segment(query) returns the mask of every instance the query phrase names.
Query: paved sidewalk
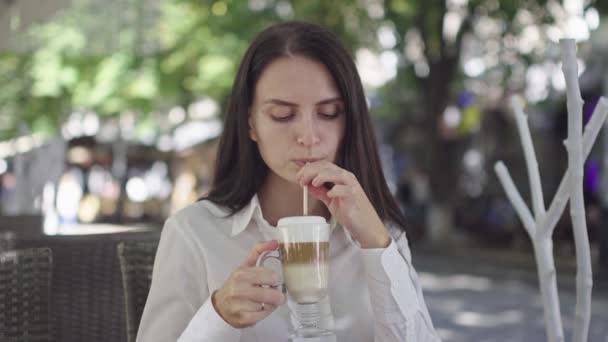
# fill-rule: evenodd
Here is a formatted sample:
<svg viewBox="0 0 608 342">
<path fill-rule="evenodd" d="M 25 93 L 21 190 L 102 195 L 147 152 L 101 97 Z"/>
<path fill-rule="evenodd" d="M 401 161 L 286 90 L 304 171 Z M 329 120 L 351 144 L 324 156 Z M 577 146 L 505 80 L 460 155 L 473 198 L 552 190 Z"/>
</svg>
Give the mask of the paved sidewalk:
<svg viewBox="0 0 608 342">
<path fill-rule="evenodd" d="M 428 306 L 436 328 L 445 342 L 473 341 L 477 342 L 490 341 L 508 342 L 523 341 L 546 341 L 544 318 L 533 254 L 520 251 L 496 250 L 485 248 L 448 247 L 443 249 L 414 246 L 413 251 L 414 264 L 419 274 Z M 574 310 L 576 302 L 575 283 L 575 270 L 573 258 L 556 258 L 561 309 L 566 341 L 571 341 Z M 608 281 L 594 283 L 592 298 L 592 317 L 589 332 L 589 342 L 608 342 Z"/>
</svg>

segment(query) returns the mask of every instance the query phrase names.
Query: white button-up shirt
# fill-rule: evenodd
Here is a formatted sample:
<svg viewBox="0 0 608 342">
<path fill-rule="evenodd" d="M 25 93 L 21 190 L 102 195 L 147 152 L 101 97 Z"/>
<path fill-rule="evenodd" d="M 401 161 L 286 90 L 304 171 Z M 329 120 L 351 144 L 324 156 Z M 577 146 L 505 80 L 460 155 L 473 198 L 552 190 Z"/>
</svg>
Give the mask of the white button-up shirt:
<svg viewBox="0 0 608 342">
<path fill-rule="evenodd" d="M 277 238 L 274 228 L 264 218 L 256 195 L 248 205 L 233 216 L 227 217 L 228 211 L 208 201 L 199 201 L 174 214 L 165 222 L 155 260 L 151 287 L 138 331 L 137 342 L 168 341 L 197 342 L 284 342 L 295 324 L 288 308 L 295 304 L 288 297 L 288 303 L 279 307 L 271 314 L 252 327 L 241 329 L 234 328 L 221 318 L 212 305 L 210 295 L 221 287 L 232 272 L 237 269 L 256 243 Z M 439 341 L 427 309 L 416 273 L 411 262 L 411 255 L 405 233 L 389 225 L 388 229 L 393 239 L 387 248 L 373 249 L 361 249 L 345 229 L 332 220 L 330 238 L 330 262 L 329 295 L 322 304 L 323 326 L 336 332 L 337 340 L 346 342 L 397 341 L 410 342 Z"/>
</svg>

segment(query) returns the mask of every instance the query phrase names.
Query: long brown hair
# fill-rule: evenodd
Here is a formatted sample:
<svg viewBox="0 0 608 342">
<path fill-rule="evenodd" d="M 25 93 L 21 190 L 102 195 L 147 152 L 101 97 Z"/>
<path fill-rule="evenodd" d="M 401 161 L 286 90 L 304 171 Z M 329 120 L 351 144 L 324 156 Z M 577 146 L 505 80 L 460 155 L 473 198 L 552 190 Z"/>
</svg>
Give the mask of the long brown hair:
<svg viewBox="0 0 608 342">
<path fill-rule="evenodd" d="M 382 220 L 394 222 L 404 230 L 406 224 L 405 219 L 390 192 L 383 174 L 373 129 L 361 81 L 352 57 L 333 33 L 317 25 L 303 22 L 291 21 L 273 25 L 258 34 L 245 53 L 235 79 L 225 115 L 224 128 L 219 144 L 214 183 L 207 197 L 202 198 L 226 207 L 234 214 L 246 206 L 261 187 L 268 173 L 268 168 L 261 157 L 256 143 L 249 138 L 248 114 L 253 101 L 255 86 L 264 69 L 278 57 L 298 55 L 308 57 L 325 65 L 332 76 L 345 105 L 346 121 L 344 138 L 336 160 L 337 164 L 355 175 Z"/>
</svg>

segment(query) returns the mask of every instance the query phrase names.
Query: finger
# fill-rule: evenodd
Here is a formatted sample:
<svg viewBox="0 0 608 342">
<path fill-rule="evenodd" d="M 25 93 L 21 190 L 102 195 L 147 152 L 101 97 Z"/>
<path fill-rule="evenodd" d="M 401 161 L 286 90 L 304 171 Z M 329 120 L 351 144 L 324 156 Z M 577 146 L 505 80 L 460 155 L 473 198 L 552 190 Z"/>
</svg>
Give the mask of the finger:
<svg viewBox="0 0 608 342">
<path fill-rule="evenodd" d="M 277 306 L 271 304 L 265 303 L 263 309 L 268 312 L 271 313 L 275 310 L 276 310 Z"/>
<path fill-rule="evenodd" d="M 318 174 L 326 170 L 330 170 L 333 168 L 339 168 L 338 166 L 332 163 L 325 161 L 316 161 L 318 162 L 313 162 L 305 164 L 298 172 L 296 175 L 296 179 L 297 179 L 300 185 L 309 184 L 314 177 Z"/>
<path fill-rule="evenodd" d="M 331 200 L 327 195 L 328 191 L 325 187 L 321 186 L 322 187 L 315 187 L 309 184 L 308 188 L 309 194 L 315 198 L 320 200 L 328 207 Z"/>
<path fill-rule="evenodd" d="M 278 276 L 276 272 L 268 268 L 262 267 L 248 267 L 240 270 L 235 276 L 235 280 L 247 283 L 248 285 L 259 286 L 266 285 L 271 286 L 275 286 L 279 284 L 279 280 Z"/>
<path fill-rule="evenodd" d="M 265 251 L 270 250 L 274 250 L 278 248 L 278 243 L 275 239 L 270 241 L 262 242 L 255 245 L 250 253 L 240 266 L 245 267 L 251 267 L 255 265 L 260 254 Z"/>
<path fill-rule="evenodd" d="M 237 304 L 234 307 L 236 312 L 254 312 L 265 311 L 270 312 L 274 311 L 277 307 L 278 306 L 268 303 L 260 303 L 247 300 L 245 301 L 241 301 Z"/>
<path fill-rule="evenodd" d="M 308 165 L 307 163 L 306 165 L 302 167 L 296 176 L 296 178 L 300 186 L 302 186 L 310 184 L 311 180 L 318 174 L 318 170 L 313 168 L 307 167 Z"/>
<path fill-rule="evenodd" d="M 269 303 L 263 303 L 256 302 L 249 300 L 243 300 L 235 304 L 234 307 L 235 311 L 240 312 L 256 312 L 264 310 L 264 311 L 271 312 L 275 310 L 277 306 Z"/>
<path fill-rule="evenodd" d="M 243 292 L 243 297 L 253 302 L 271 304 L 277 306 L 283 304 L 285 301 L 285 296 L 280 290 L 272 288 L 258 287 L 253 287 Z"/>
<path fill-rule="evenodd" d="M 326 169 L 319 173 L 311 180 L 311 184 L 316 187 L 321 186 L 325 183 L 342 184 L 351 184 L 354 178 L 351 173 L 343 169 L 337 167 L 335 168 L 330 168 Z"/>
<path fill-rule="evenodd" d="M 240 325 L 244 327 L 249 327 L 254 325 L 268 316 L 271 312 L 272 311 L 266 310 L 258 310 L 260 311 L 250 312 L 242 312 L 240 316 L 239 322 L 239 326 Z"/>
<path fill-rule="evenodd" d="M 334 198 L 346 198 L 353 195 L 354 192 L 352 186 L 346 185 L 335 185 L 331 190 L 327 192 L 326 196 L 331 199 Z"/>
<path fill-rule="evenodd" d="M 256 302 L 249 300 L 242 300 L 233 304 L 233 310 L 236 312 L 242 313 L 247 312 L 257 312 L 262 310 L 262 306 L 261 303 Z"/>
</svg>

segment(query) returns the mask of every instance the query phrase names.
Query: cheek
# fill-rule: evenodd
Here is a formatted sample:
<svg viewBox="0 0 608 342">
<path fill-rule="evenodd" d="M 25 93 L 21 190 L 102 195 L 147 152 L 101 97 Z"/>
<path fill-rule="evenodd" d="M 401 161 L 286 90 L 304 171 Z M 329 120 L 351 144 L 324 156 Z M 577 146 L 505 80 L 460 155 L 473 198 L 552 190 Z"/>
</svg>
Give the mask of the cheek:
<svg viewBox="0 0 608 342">
<path fill-rule="evenodd" d="M 258 131 L 258 147 L 262 155 L 268 162 L 278 158 L 282 158 L 284 152 L 289 146 L 288 142 L 289 136 L 288 138 L 289 131 L 286 129 L 278 127 L 273 127 L 269 125 Z"/>
<path fill-rule="evenodd" d="M 329 133 L 328 140 L 328 146 L 331 150 L 332 156 L 332 162 L 338 162 L 338 154 L 342 145 L 343 145 L 345 138 L 345 130 L 344 125 L 345 124 L 341 123 L 336 127 Z"/>
<path fill-rule="evenodd" d="M 329 128 L 325 134 L 326 140 L 333 149 L 337 149 L 342 143 L 344 139 L 345 135 L 345 130 L 343 122 L 339 122 L 333 126 Z"/>
<path fill-rule="evenodd" d="M 261 127 L 258 131 L 259 139 L 264 145 L 273 145 L 281 143 L 284 144 L 288 138 L 290 130 L 286 127 L 278 125 L 274 125 L 270 124 L 269 125 L 265 125 Z"/>
</svg>

